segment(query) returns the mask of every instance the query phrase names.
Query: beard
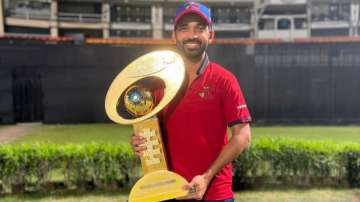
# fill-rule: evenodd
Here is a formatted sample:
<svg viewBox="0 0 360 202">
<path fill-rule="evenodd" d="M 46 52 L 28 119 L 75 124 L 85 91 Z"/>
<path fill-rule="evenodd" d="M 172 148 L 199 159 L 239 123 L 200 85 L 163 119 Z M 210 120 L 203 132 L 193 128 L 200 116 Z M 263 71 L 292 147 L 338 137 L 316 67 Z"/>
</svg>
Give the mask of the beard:
<svg viewBox="0 0 360 202">
<path fill-rule="evenodd" d="M 208 44 L 207 42 L 202 42 L 201 40 L 197 39 L 188 39 L 190 40 L 181 41 L 177 40 L 176 43 L 177 48 L 179 49 L 181 53 L 184 57 L 192 62 L 197 62 L 201 60 L 203 55 L 207 48 Z M 196 44 L 199 46 L 196 48 L 188 48 L 186 45 L 190 43 L 192 44 Z"/>
</svg>

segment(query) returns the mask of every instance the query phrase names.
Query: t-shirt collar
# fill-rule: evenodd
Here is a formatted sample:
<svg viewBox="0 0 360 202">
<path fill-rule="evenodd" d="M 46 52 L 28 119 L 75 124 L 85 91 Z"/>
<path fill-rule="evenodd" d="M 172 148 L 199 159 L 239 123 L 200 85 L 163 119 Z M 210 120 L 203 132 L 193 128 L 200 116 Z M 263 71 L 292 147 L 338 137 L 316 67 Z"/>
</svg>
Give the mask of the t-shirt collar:
<svg viewBox="0 0 360 202">
<path fill-rule="evenodd" d="M 205 72 L 206 68 L 207 67 L 209 63 L 209 59 L 207 54 L 205 52 L 205 57 L 197 71 L 197 75 L 201 75 L 202 74 Z"/>
</svg>

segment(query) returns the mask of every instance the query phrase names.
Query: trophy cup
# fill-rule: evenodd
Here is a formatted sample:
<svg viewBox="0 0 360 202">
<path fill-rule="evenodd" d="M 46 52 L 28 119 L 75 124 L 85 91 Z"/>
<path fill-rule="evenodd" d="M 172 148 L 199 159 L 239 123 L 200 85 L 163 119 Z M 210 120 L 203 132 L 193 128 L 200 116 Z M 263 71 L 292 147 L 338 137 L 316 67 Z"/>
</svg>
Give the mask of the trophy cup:
<svg viewBox="0 0 360 202">
<path fill-rule="evenodd" d="M 140 158 L 144 176 L 136 182 L 131 191 L 129 197 L 129 202 L 151 202 L 171 199 L 185 196 L 189 193 L 182 188 L 187 182 L 184 178 L 174 172 L 168 171 L 159 123 L 156 114 L 161 110 L 173 99 L 180 88 L 183 81 L 185 73 L 184 64 L 181 57 L 176 53 L 172 51 L 155 51 L 141 57 L 132 62 L 119 73 L 112 83 L 106 95 L 105 106 L 106 112 L 109 118 L 113 121 L 120 124 L 133 124 L 134 132 L 139 134 L 146 138 L 146 150 Z M 162 89 L 162 97 L 160 101 L 155 102 L 154 91 Z"/>
</svg>

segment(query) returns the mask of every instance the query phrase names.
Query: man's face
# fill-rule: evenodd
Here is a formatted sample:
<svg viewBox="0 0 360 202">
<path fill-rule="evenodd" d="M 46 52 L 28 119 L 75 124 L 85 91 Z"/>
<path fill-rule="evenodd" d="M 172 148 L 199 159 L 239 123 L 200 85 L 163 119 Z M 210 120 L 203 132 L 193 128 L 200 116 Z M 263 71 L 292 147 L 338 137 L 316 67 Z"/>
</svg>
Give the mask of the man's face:
<svg viewBox="0 0 360 202">
<path fill-rule="evenodd" d="M 181 18 L 175 27 L 174 36 L 176 43 L 177 48 L 181 51 L 184 56 L 191 61 L 198 61 L 201 59 L 204 52 L 207 48 L 208 44 L 212 42 L 213 36 L 213 32 L 210 32 L 209 27 L 204 19 L 197 15 L 192 13 L 190 13 Z"/>
</svg>

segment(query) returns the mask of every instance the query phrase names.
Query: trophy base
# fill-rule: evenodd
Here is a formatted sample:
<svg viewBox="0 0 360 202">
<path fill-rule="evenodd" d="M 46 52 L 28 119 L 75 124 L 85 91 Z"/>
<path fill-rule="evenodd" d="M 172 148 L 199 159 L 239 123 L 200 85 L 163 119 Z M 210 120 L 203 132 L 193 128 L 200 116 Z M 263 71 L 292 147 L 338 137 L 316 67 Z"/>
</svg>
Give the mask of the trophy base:
<svg viewBox="0 0 360 202">
<path fill-rule="evenodd" d="M 133 187 L 130 193 L 128 202 L 155 202 L 177 198 L 186 196 L 189 192 L 182 187 L 188 182 L 184 178 L 177 174 L 173 172 L 166 170 L 161 170 L 149 173 L 144 176 L 139 180 L 136 183 Z"/>
</svg>

